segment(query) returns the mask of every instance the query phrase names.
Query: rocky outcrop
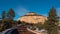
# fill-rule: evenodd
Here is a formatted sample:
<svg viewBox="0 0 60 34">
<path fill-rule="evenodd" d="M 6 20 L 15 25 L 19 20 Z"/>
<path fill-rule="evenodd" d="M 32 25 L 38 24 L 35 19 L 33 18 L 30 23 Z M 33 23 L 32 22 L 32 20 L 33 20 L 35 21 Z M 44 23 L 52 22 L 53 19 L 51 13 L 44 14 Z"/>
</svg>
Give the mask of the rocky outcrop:
<svg viewBox="0 0 60 34">
<path fill-rule="evenodd" d="M 27 13 L 27 14 L 23 16 L 18 19 L 19 20 L 26 23 L 30 23 L 35 24 L 40 23 L 44 24 L 45 20 L 47 20 L 47 18 L 45 16 L 39 15 L 35 13 Z"/>
</svg>

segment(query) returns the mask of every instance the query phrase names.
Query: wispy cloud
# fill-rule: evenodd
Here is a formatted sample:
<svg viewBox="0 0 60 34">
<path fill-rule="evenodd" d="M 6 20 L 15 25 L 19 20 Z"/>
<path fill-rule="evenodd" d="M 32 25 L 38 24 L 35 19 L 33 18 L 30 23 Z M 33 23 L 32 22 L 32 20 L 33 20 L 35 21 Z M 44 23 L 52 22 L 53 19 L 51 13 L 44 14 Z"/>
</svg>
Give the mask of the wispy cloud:
<svg viewBox="0 0 60 34">
<path fill-rule="evenodd" d="M 15 19 L 18 19 L 19 17 L 24 15 L 28 12 L 31 12 L 25 8 L 22 7 L 18 7 L 18 9 L 17 7 L 15 11 L 16 15 Z"/>
<path fill-rule="evenodd" d="M 25 15 L 26 13 L 31 12 L 25 8 L 21 7 L 19 7 L 15 9 L 14 8 L 16 15 L 15 19 L 17 19 L 21 16 Z M 60 16 L 60 8 L 56 8 L 58 16 Z M 48 14 L 47 12 L 46 14 L 42 14 L 42 15 L 47 16 Z"/>
<path fill-rule="evenodd" d="M 21 8 L 18 8 L 15 10 L 16 14 L 20 16 L 24 15 L 28 12 L 31 12 L 25 8 L 19 7 Z"/>
</svg>

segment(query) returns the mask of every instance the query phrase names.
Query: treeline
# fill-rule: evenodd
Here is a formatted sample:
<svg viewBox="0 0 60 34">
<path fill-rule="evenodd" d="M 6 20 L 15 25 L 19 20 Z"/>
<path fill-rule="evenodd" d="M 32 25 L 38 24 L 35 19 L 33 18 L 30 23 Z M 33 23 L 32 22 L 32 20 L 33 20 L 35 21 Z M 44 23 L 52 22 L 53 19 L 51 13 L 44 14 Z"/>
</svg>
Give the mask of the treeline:
<svg viewBox="0 0 60 34">
<path fill-rule="evenodd" d="M 17 21 L 14 21 L 15 13 L 13 9 L 12 8 L 10 9 L 9 10 L 6 14 L 6 11 L 2 11 L 2 18 L 0 18 L 0 31 L 2 31 L 9 28 L 13 27 L 16 23 L 15 22 Z"/>
<path fill-rule="evenodd" d="M 43 29 L 47 30 L 48 34 L 58 34 L 58 32 L 59 28 L 58 30 L 59 25 L 58 27 L 59 23 L 59 15 L 58 17 L 57 12 L 55 8 L 53 7 L 52 7 L 49 12 L 48 15 L 47 19 L 43 25 L 40 23 L 32 25 L 34 24 L 25 23 L 20 21 L 19 20 L 16 24 L 15 22 L 17 21 L 14 21 L 15 13 L 13 9 L 11 9 L 7 12 L 9 13 L 5 13 L 5 11 L 2 12 L 2 20 L 0 20 L 0 31 L 10 28 L 17 24 L 23 24 L 32 26 L 31 30 L 32 29 L 35 30 L 34 26 L 35 27 L 39 28 L 39 30 Z"/>
<path fill-rule="evenodd" d="M 57 14 L 57 12 L 55 8 L 53 7 L 52 7 L 49 12 L 47 18 L 47 19 L 44 24 L 39 23 L 35 25 L 33 25 L 32 29 L 35 30 L 34 26 L 36 26 L 39 30 L 43 29 L 47 30 L 47 33 L 50 34 L 58 34 L 58 30 L 60 29 L 60 26 L 58 26 L 59 24 L 59 20 L 60 18 Z"/>
<path fill-rule="evenodd" d="M 0 18 L 0 31 L 3 31 L 10 28 L 20 26 L 19 24 L 24 25 L 31 25 L 29 23 L 25 23 L 20 21 L 15 21 L 14 19 L 15 15 L 15 11 L 11 8 L 10 10 L 9 8 L 9 12 L 8 10 L 6 14 L 6 11 L 2 11 L 2 18 Z"/>
</svg>

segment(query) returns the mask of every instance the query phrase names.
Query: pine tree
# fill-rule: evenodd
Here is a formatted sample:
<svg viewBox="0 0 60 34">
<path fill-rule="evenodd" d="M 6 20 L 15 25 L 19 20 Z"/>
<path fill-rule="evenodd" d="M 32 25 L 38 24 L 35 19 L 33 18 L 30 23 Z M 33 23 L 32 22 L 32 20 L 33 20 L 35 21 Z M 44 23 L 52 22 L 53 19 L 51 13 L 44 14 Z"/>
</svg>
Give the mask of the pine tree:
<svg viewBox="0 0 60 34">
<path fill-rule="evenodd" d="M 15 13 L 13 9 L 11 8 L 7 14 L 8 19 L 9 18 L 8 22 L 11 22 L 12 26 L 14 25 L 14 20 L 13 20 L 15 16 Z"/>
<path fill-rule="evenodd" d="M 15 16 L 15 13 L 13 9 L 11 8 L 7 14 L 7 17 L 11 19 L 12 21 Z"/>
<path fill-rule="evenodd" d="M 37 25 L 36 23 L 36 27 L 40 30 L 43 29 L 43 25 L 40 21 Z"/>
<path fill-rule="evenodd" d="M 2 28 L 4 24 L 5 18 L 6 14 L 5 16 L 5 11 L 3 11 L 2 14 L 2 22 L 1 26 L 2 24 L 1 28 Z"/>
<path fill-rule="evenodd" d="M 5 15 L 5 11 L 3 11 L 2 14 L 2 23 L 4 23 Z"/>
<path fill-rule="evenodd" d="M 1 30 L 4 30 L 2 29 L 4 25 L 5 18 L 6 14 L 5 16 L 5 11 L 3 11 L 2 14 L 2 19 Z"/>
<path fill-rule="evenodd" d="M 48 18 L 46 19 L 49 19 L 45 22 L 44 27 L 48 32 L 48 34 L 58 34 L 57 28 L 58 22 L 59 21 L 58 18 L 56 11 L 53 6 L 49 13 Z"/>
</svg>

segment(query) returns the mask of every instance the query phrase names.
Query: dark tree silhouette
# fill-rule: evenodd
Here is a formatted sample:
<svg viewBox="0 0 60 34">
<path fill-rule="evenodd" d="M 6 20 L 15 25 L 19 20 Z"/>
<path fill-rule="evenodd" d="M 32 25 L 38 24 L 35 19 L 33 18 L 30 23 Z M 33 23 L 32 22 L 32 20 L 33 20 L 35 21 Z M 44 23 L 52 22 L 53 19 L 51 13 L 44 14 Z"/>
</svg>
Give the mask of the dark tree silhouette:
<svg viewBox="0 0 60 34">
<path fill-rule="evenodd" d="M 5 15 L 5 11 L 3 11 L 2 14 L 2 24 L 4 24 Z"/>
<path fill-rule="evenodd" d="M 13 9 L 11 8 L 7 14 L 7 17 L 11 19 L 12 21 L 15 16 L 15 13 Z"/>
<path fill-rule="evenodd" d="M 12 27 L 14 25 L 14 21 L 15 13 L 13 9 L 11 8 L 7 14 L 8 19 L 9 17 L 9 22 L 13 23 L 12 24 Z"/>
<path fill-rule="evenodd" d="M 48 34 L 58 34 L 57 27 L 59 19 L 58 18 L 56 11 L 54 7 L 53 6 L 48 15 L 48 20 L 45 22 L 44 27 L 46 30 L 47 28 Z"/>
</svg>

